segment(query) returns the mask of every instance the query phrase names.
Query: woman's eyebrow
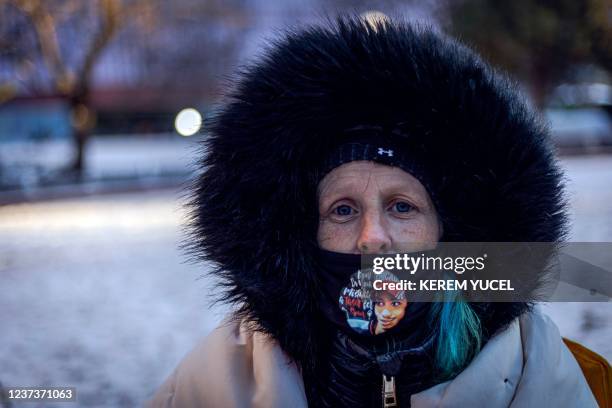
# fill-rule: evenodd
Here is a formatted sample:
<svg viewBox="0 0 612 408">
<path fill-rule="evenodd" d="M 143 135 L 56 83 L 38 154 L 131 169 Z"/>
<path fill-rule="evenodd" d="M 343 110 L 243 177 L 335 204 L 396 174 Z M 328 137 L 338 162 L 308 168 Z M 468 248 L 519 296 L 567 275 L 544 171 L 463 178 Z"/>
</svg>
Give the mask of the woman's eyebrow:
<svg viewBox="0 0 612 408">
<path fill-rule="evenodd" d="M 366 187 L 362 186 L 360 180 L 353 179 L 353 181 L 346 181 L 346 178 L 342 178 L 345 180 L 341 183 L 340 180 L 333 182 L 325 186 L 319 193 L 319 197 L 332 196 L 336 196 L 349 194 L 353 194 L 362 190 Z"/>
</svg>

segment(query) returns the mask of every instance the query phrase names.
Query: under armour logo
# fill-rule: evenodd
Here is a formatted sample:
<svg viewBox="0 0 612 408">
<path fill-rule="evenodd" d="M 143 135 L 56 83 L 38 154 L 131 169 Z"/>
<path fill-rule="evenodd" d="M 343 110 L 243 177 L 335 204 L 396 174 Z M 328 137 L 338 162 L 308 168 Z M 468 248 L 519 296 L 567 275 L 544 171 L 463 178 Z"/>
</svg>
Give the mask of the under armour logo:
<svg viewBox="0 0 612 408">
<path fill-rule="evenodd" d="M 384 148 L 380 147 L 378 149 L 378 155 L 382 155 L 381 156 L 385 154 L 389 157 L 392 157 L 393 155 L 393 150 L 391 149 L 385 150 Z"/>
</svg>

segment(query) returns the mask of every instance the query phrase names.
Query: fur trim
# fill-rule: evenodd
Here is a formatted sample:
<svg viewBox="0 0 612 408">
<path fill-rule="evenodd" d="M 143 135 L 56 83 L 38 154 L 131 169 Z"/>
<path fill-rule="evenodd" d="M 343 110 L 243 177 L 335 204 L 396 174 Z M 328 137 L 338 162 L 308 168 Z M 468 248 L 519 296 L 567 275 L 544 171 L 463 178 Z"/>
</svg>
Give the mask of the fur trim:
<svg viewBox="0 0 612 408">
<path fill-rule="evenodd" d="M 306 369 L 312 369 L 323 331 L 316 309 L 318 286 L 315 258 L 318 218 L 316 198 L 317 172 L 322 154 L 341 142 L 343 132 L 356 126 L 380 127 L 414 153 L 444 226 L 444 241 L 541 241 L 550 242 L 562 239 L 566 220 L 560 171 L 554 159 L 546 130 L 517 93 L 517 85 L 493 70 L 470 49 L 432 30 L 395 22 L 378 25 L 376 30 L 355 18 L 341 18 L 331 24 L 288 33 L 238 75 L 235 87 L 217 114 L 208 122 L 201 163 L 202 172 L 193 187 L 191 237 L 188 247 L 197 258 L 212 262 L 215 274 L 222 279 L 224 290 L 219 299 L 241 306 L 236 318 L 249 318 L 258 330 L 271 334 L 286 352 Z M 525 303 L 482 307 L 481 313 L 490 331 L 503 327 L 529 307 Z"/>
</svg>

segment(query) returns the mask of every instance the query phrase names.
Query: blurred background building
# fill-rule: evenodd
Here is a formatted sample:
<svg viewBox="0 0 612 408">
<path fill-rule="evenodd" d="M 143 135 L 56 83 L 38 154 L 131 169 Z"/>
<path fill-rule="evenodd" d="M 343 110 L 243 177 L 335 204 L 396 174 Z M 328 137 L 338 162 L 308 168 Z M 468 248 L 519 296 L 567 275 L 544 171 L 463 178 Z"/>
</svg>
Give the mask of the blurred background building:
<svg viewBox="0 0 612 408">
<path fill-rule="evenodd" d="M 79 388 L 82 406 L 135 406 L 150 394 L 196 340 L 212 328 L 224 310 L 207 303 L 208 280 L 197 280 L 205 266 L 188 264 L 179 248 L 185 216 L 181 198 L 182 187 L 193 176 L 198 144 L 206 135 L 206 122 L 224 90 L 232 87 L 232 73 L 259 52 L 284 27 L 319 22 L 340 12 L 357 13 L 374 20 L 383 14 L 437 27 L 476 48 L 499 68 L 510 73 L 549 124 L 567 174 L 572 216 L 571 240 L 612 242 L 612 4 L 606 0 L 513 1 L 473 0 L 377 1 L 335 0 L 0 0 L 0 323 L 0 385 L 73 385 Z M 563 333 L 612 358 L 612 310 L 608 304 L 556 304 L 548 309 Z"/>
</svg>

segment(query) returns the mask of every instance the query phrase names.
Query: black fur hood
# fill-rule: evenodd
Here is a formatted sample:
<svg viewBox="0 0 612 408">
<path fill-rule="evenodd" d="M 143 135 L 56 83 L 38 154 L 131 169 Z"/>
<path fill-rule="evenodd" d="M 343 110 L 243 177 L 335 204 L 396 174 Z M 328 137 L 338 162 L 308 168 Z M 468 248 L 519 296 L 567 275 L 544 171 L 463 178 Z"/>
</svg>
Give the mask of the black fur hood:
<svg viewBox="0 0 612 408">
<path fill-rule="evenodd" d="M 517 85 L 493 70 L 470 49 L 430 29 L 392 22 L 374 27 L 349 17 L 325 25 L 289 32 L 271 45 L 258 59 L 237 74 L 235 85 L 217 114 L 207 121 L 199 175 L 192 189 L 190 250 L 199 259 L 209 261 L 214 267 L 211 273 L 222 279 L 223 289 L 218 298 L 240 306 L 236 318 L 248 317 L 257 329 L 270 334 L 305 369 L 311 368 L 319 341 L 325 334 L 317 321 L 316 300 L 319 286 L 315 257 L 318 220 L 316 193 L 318 165 L 322 155 L 340 142 L 342 133 L 357 126 L 376 127 L 412 151 L 428 180 L 426 185 L 443 224 L 445 241 L 541 241 L 550 242 L 562 239 L 566 221 L 560 171 L 556 165 L 546 131 L 517 90 Z M 529 308 L 526 303 L 496 304 L 485 325 L 495 331 Z"/>
</svg>

